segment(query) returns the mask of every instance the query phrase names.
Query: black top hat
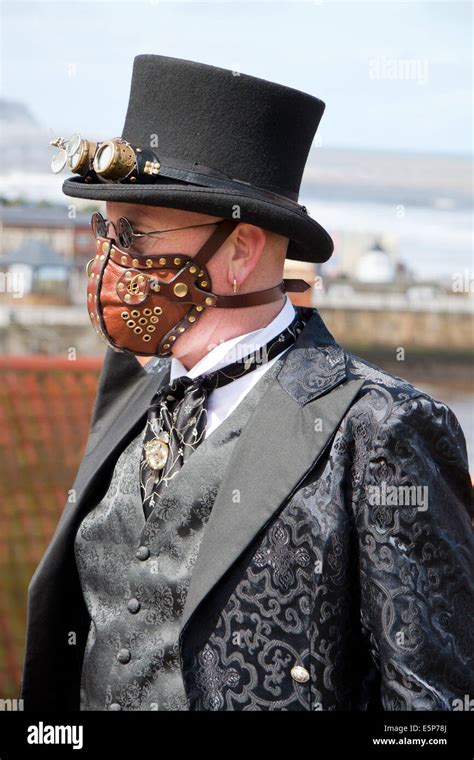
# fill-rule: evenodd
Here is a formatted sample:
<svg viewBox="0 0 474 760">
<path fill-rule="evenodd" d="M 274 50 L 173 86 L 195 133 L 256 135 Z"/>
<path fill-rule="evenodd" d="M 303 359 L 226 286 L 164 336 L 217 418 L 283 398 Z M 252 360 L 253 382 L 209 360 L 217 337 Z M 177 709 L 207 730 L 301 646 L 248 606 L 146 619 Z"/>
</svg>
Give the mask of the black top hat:
<svg viewBox="0 0 474 760">
<path fill-rule="evenodd" d="M 255 77 L 195 62 L 158 55 L 141 55 L 135 57 L 129 102 L 122 138 L 132 145 L 153 150 L 160 162 L 159 172 L 151 180 L 130 182 L 103 182 L 97 177 L 74 176 L 63 183 L 63 192 L 68 196 L 170 207 L 245 221 L 290 238 L 287 257 L 301 261 L 324 262 L 332 255 L 333 243 L 329 235 L 298 202 L 301 179 L 309 150 L 325 107 L 322 101 L 306 93 Z"/>
</svg>

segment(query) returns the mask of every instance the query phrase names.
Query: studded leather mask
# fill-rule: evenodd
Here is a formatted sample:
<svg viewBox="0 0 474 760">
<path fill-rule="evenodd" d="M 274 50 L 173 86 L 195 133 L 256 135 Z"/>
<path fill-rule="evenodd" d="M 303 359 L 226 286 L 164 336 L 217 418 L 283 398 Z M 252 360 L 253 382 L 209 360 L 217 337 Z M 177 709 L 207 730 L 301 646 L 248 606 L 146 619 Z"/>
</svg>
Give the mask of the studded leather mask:
<svg viewBox="0 0 474 760">
<path fill-rule="evenodd" d="M 213 293 L 211 280 L 206 264 L 239 222 L 224 220 L 194 257 L 180 254 L 138 255 L 118 249 L 111 238 L 97 237 L 97 255 L 87 265 L 88 284 L 87 299 L 89 314 L 94 330 L 115 350 L 146 356 L 168 356 L 179 337 L 195 324 L 207 308 L 230 308 L 254 306 L 279 300 L 286 291 L 304 292 L 311 285 L 299 279 L 284 279 L 277 285 L 262 291 L 233 295 L 220 295 Z"/>
</svg>

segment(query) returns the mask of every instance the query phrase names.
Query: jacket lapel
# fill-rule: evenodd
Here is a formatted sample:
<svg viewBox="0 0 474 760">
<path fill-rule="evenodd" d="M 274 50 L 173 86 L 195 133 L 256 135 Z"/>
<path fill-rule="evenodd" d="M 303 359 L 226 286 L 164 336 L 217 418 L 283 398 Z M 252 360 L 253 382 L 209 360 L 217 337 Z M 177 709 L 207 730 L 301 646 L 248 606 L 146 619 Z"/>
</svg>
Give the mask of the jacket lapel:
<svg viewBox="0 0 474 760">
<path fill-rule="evenodd" d="M 285 358 L 283 366 L 266 391 L 249 423 L 243 431 L 236 446 L 210 515 L 195 564 L 182 619 L 181 635 L 202 601 L 256 536 L 272 518 L 284 502 L 289 499 L 324 451 L 364 381 L 346 379 L 344 351 L 334 342 L 315 309 L 301 309 L 312 317 Z"/>
</svg>

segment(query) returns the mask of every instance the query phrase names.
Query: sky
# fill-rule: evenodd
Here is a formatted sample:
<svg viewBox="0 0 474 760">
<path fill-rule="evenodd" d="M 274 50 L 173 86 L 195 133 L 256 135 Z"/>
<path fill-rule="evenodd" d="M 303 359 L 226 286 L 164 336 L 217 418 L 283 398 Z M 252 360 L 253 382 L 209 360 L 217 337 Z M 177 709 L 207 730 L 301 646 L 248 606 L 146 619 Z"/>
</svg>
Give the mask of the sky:
<svg viewBox="0 0 474 760">
<path fill-rule="evenodd" d="M 217 0 L 213 2 L 146 0 L 110 0 L 31 2 L 2 0 L 1 9 L 1 97 L 24 102 L 40 124 L 56 134 L 75 132 L 115 136 L 121 133 L 127 105 L 133 57 L 140 53 L 153 53 L 189 59 L 254 75 L 311 93 L 327 103 L 318 134 L 320 144 L 327 147 L 464 154 L 471 153 L 472 115 L 472 5 L 458 0 L 421 2 L 311 0 L 243 2 Z"/>
</svg>

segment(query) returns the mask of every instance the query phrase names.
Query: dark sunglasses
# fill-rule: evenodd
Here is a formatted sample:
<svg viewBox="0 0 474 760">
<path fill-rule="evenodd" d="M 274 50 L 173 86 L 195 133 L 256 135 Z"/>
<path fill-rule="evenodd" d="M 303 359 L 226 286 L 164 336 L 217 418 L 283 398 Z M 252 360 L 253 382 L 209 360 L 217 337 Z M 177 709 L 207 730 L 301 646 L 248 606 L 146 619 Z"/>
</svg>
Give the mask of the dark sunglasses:
<svg viewBox="0 0 474 760">
<path fill-rule="evenodd" d="M 91 225 L 95 238 L 102 237 L 107 239 L 109 224 L 113 227 L 115 231 L 114 239 L 117 239 L 120 245 L 124 249 L 129 249 L 133 244 L 135 238 L 149 238 L 158 237 L 165 233 L 170 232 L 201 227 L 221 224 L 224 220 L 223 219 L 216 222 L 211 222 L 170 229 L 158 231 L 142 232 L 134 231 L 130 222 L 124 217 L 119 217 L 115 223 L 106 219 L 98 212 L 94 212 L 91 217 Z"/>
</svg>

